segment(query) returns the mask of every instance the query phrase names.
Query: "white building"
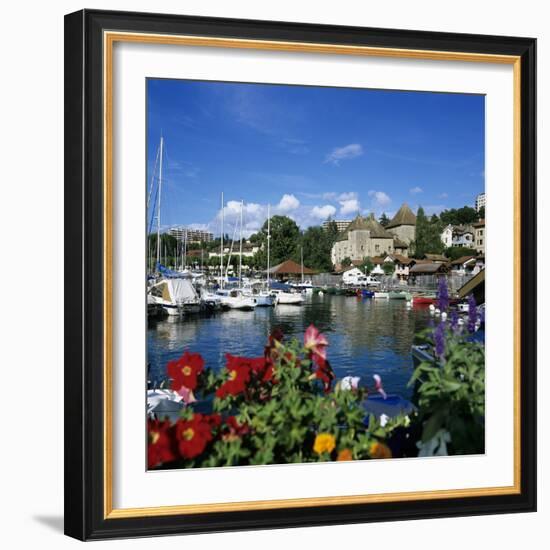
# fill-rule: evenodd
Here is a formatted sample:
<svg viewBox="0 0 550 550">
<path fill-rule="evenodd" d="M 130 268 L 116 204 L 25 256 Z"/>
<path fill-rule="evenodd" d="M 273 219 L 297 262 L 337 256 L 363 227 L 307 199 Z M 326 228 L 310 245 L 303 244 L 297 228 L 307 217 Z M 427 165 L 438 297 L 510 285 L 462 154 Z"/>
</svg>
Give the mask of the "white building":
<svg viewBox="0 0 550 550">
<path fill-rule="evenodd" d="M 440 238 L 446 248 L 464 246 L 462 247 L 474 248 L 474 229 L 469 226 L 454 226 L 450 224 L 443 229 Z"/>
<path fill-rule="evenodd" d="M 337 229 L 339 232 L 343 231 L 348 227 L 352 220 L 327 220 L 322 223 L 322 228 L 326 230 L 328 229 L 330 223 L 334 222 L 336 225 Z"/>
<path fill-rule="evenodd" d="M 182 241 L 186 240 L 188 243 L 192 243 L 211 242 L 214 238 L 212 233 L 204 230 L 187 228 L 183 227 L 174 227 L 169 229 L 169 234 L 177 239 L 177 240 Z"/>
<path fill-rule="evenodd" d="M 245 243 L 243 243 L 242 250 L 242 254 L 243 258 L 246 257 L 251 258 L 260 250 L 260 246 L 256 244 L 253 244 L 248 241 Z M 240 246 L 238 242 L 233 244 L 233 248 L 231 251 L 231 245 L 225 246 L 223 252 L 224 256 L 226 257 L 230 254 L 238 257 L 240 254 Z M 209 258 L 213 258 L 221 256 L 219 250 L 216 250 L 209 252 Z"/>
<path fill-rule="evenodd" d="M 481 208 L 485 207 L 486 205 L 486 196 L 485 192 L 484 192 L 477 195 L 475 203 L 475 208 L 477 212 L 479 212 Z"/>
<path fill-rule="evenodd" d="M 473 224 L 474 229 L 475 233 L 474 238 L 474 247 L 476 251 L 480 254 L 485 255 L 485 220 L 483 219 L 478 222 Z"/>
</svg>

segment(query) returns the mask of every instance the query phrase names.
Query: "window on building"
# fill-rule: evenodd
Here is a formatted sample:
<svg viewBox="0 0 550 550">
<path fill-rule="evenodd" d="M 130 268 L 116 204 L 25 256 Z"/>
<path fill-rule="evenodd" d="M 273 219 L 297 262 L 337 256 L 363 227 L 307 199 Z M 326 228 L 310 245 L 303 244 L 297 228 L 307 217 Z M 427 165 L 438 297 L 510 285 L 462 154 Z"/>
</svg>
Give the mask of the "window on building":
<svg viewBox="0 0 550 550">
<path fill-rule="evenodd" d="M 375 247 L 375 252 L 379 252 L 380 250 L 380 245 L 376 244 Z"/>
</svg>

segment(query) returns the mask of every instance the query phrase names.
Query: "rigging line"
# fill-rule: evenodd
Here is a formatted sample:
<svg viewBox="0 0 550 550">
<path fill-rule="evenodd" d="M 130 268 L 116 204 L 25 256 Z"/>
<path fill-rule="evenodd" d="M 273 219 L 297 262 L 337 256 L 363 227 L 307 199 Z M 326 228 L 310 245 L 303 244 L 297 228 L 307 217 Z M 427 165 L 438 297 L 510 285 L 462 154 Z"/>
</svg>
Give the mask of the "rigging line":
<svg viewBox="0 0 550 550">
<path fill-rule="evenodd" d="M 151 218 L 150 220 L 148 234 L 151 234 L 153 225 L 155 218 L 156 206 L 158 198 L 158 188 L 157 186 L 157 191 L 154 196 L 154 201 L 153 206 L 151 210 Z"/>
<path fill-rule="evenodd" d="M 155 160 L 153 171 L 151 176 L 151 180 L 148 197 L 147 200 L 147 210 L 149 207 L 150 201 L 153 189 L 155 178 L 156 171 L 158 163 L 160 152 L 160 147 L 158 147 L 157 150 L 157 154 Z"/>
<path fill-rule="evenodd" d="M 231 258 L 233 251 L 233 247 L 235 240 L 236 233 L 237 227 L 238 226 L 237 221 L 235 221 L 234 230 L 231 245 L 228 256 L 228 260 L 227 265 L 225 277 L 228 277 L 228 272 L 231 260 Z"/>
</svg>

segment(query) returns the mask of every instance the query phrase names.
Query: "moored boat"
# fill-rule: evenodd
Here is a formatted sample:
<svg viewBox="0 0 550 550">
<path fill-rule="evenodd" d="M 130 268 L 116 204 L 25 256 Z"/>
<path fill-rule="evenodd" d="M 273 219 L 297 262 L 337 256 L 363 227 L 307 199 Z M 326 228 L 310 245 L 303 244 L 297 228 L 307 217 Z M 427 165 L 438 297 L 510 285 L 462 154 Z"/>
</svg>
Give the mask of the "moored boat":
<svg viewBox="0 0 550 550">
<path fill-rule="evenodd" d="M 222 307 L 241 310 L 253 310 L 257 304 L 256 299 L 251 296 L 246 296 L 241 289 L 224 289 L 217 291 L 217 294 L 220 298 Z"/>
<path fill-rule="evenodd" d="M 180 315 L 186 313 L 195 313 L 200 311 L 201 307 L 201 302 L 197 293 L 190 280 L 183 278 L 163 278 L 152 284 L 148 291 L 148 303 L 155 304 L 161 306 L 168 315 Z"/>
<path fill-rule="evenodd" d="M 389 299 L 389 292 L 379 291 L 375 291 L 373 295 L 373 298 L 378 299 Z"/>
<path fill-rule="evenodd" d="M 415 295 L 412 297 L 412 301 L 414 305 L 426 305 L 435 304 L 437 300 L 436 296 L 431 294 L 418 294 L 420 295 Z"/>
</svg>

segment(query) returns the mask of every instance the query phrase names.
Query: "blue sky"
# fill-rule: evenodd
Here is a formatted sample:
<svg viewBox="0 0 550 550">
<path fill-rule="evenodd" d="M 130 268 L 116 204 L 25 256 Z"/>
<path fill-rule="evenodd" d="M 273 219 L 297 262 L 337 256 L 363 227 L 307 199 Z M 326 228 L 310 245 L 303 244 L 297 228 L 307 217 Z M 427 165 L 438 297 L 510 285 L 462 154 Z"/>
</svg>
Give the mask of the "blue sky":
<svg viewBox="0 0 550 550">
<path fill-rule="evenodd" d="M 359 213 L 392 214 L 406 201 L 415 211 L 419 204 L 429 213 L 473 203 L 476 195 L 484 190 L 484 97 L 475 95 L 296 86 L 148 79 L 147 84 L 147 158 L 148 186 L 152 175 L 161 133 L 165 143 L 161 220 L 164 227 L 179 225 L 206 228 L 219 234 L 220 196 L 224 191 L 227 224 L 224 231 L 229 232 L 239 215 L 240 201 L 244 201 L 245 234 L 256 232 L 266 219 L 268 203 L 272 214 L 290 215 L 302 228 L 321 223 L 330 215 L 336 219 L 351 219 Z"/>
</svg>

